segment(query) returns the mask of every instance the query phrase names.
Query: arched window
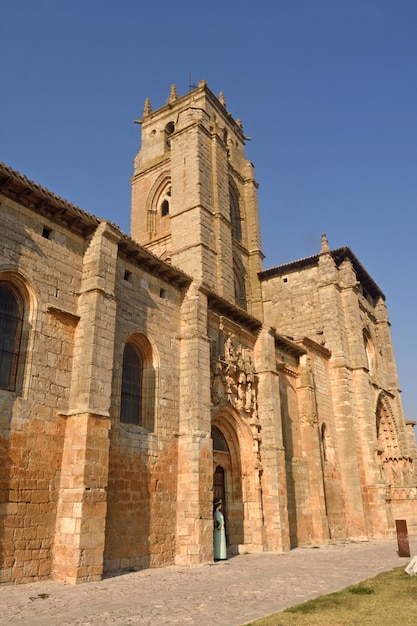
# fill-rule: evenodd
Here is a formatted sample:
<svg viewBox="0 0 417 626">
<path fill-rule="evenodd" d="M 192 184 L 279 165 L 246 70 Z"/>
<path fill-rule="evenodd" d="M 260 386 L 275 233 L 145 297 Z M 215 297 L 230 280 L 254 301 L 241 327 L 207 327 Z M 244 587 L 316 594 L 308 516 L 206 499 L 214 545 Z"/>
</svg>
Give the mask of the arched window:
<svg viewBox="0 0 417 626">
<path fill-rule="evenodd" d="M 230 205 L 230 214 L 232 229 L 232 237 L 236 242 L 241 242 L 242 238 L 242 234 L 241 215 L 238 196 L 238 192 L 236 188 L 235 184 L 230 183 L 229 187 Z"/>
<path fill-rule="evenodd" d="M 0 283 L 0 387 L 7 390 L 14 391 L 16 387 L 16 382 L 18 367 L 23 318 L 23 304 L 18 294 L 8 285 Z"/>
<path fill-rule="evenodd" d="M 169 186 L 166 190 L 164 194 L 161 195 L 161 199 L 162 201 L 160 207 L 161 205 L 161 217 L 165 217 L 165 216 L 169 215 L 170 211 L 171 188 L 170 186 Z"/>
<path fill-rule="evenodd" d="M 161 208 L 161 216 L 164 217 L 168 215 L 169 213 L 169 203 L 167 199 L 165 199 L 162 201 Z"/>
<path fill-rule="evenodd" d="M 229 452 L 229 448 L 226 440 L 223 434 L 218 427 L 213 425 L 211 429 L 211 434 L 213 441 L 213 449 L 226 452 Z"/>
<path fill-rule="evenodd" d="M 320 437 L 322 449 L 323 457 L 324 461 L 328 460 L 327 459 L 326 438 L 327 433 L 326 432 L 326 425 L 324 422 L 321 426 L 320 433 Z"/>
<path fill-rule="evenodd" d="M 165 127 L 165 146 L 166 150 L 170 150 L 170 137 L 173 133 L 175 130 L 175 126 L 174 122 L 170 121 Z"/>
<path fill-rule="evenodd" d="M 375 373 L 375 352 L 372 340 L 370 334 L 365 328 L 363 331 L 363 337 L 366 357 L 367 365 L 368 370 L 371 375 Z"/>
<path fill-rule="evenodd" d="M 172 210 L 171 201 L 171 178 L 165 171 L 157 180 L 154 184 L 149 194 L 147 201 L 147 229 L 150 234 L 162 236 L 170 234 L 170 221 L 169 216 Z"/>
<path fill-rule="evenodd" d="M 132 343 L 127 343 L 124 350 L 123 359 L 122 389 L 121 400 L 121 411 L 120 418 L 122 422 L 141 425 L 142 423 L 142 398 L 143 376 L 143 360 L 142 355 L 138 347 Z"/>
<path fill-rule="evenodd" d="M 120 420 L 123 423 L 139 425 L 152 432 L 154 428 L 155 390 L 155 374 L 152 361 L 152 349 L 147 339 L 142 335 L 134 335 L 125 345 L 123 356 L 123 363 L 121 393 Z"/>
</svg>

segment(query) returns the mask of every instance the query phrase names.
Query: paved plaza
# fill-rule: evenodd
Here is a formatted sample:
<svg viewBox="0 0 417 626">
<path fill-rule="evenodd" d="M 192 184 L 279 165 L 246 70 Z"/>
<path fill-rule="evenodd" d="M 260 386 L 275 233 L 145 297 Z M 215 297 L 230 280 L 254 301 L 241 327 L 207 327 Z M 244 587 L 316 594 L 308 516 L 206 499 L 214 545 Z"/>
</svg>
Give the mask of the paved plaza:
<svg viewBox="0 0 417 626">
<path fill-rule="evenodd" d="M 285 554 L 263 553 L 240 555 L 225 561 L 192 568 L 176 567 L 139 571 L 105 578 L 101 581 L 73 586 L 50 581 L 32 584 L 0 587 L 0 624 L 18 626 L 118 626 L 177 624 L 209 624 L 213 626 L 236 626 L 318 596 L 335 591 L 386 570 L 407 565 L 411 559 L 399 557 L 396 540 L 341 543 L 317 548 L 299 548 Z M 417 537 L 411 537 L 410 542 L 411 557 L 417 553 Z"/>
</svg>

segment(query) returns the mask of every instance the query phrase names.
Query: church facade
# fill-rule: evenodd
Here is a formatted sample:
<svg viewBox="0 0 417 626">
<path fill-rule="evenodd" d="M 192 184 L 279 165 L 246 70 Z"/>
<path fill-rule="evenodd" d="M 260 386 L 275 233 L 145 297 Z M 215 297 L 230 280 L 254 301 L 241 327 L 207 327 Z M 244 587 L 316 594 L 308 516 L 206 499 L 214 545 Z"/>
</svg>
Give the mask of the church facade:
<svg viewBox="0 0 417 626">
<path fill-rule="evenodd" d="M 216 98 L 203 80 L 196 89 L 179 98 L 173 86 L 167 104 L 154 112 L 146 100 L 141 124 L 142 140 L 132 176 L 131 237 L 116 226 L 87 213 L 1 164 L 0 169 L 0 468 L 0 582 L 21 583 L 51 578 L 72 583 L 95 580 L 108 572 L 173 564 L 192 565 L 213 561 L 213 500 L 221 498 L 229 556 L 244 551 L 276 551 L 343 540 L 363 540 L 393 537 L 396 519 L 406 519 L 410 532 L 417 532 L 417 452 L 412 423 L 404 419 L 384 294 L 348 247 L 330 249 L 324 234 L 317 255 L 264 270 L 254 167 L 245 157 L 243 125 L 227 111 L 223 94 Z"/>
</svg>

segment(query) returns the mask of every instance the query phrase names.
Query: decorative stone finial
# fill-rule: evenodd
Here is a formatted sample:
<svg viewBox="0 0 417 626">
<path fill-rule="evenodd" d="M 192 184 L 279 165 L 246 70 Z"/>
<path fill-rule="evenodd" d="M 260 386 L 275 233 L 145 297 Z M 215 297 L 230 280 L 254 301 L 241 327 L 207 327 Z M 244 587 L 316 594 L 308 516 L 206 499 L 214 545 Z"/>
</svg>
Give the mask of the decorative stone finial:
<svg viewBox="0 0 417 626">
<path fill-rule="evenodd" d="M 226 104 L 225 97 L 223 92 L 220 92 L 219 97 L 219 101 L 226 109 Z"/>
<path fill-rule="evenodd" d="M 237 118 L 235 121 L 238 127 L 242 130 L 243 130 L 243 127 L 242 122 L 240 118 Z"/>
<path fill-rule="evenodd" d="M 144 105 L 143 112 L 143 117 L 144 117 L 148 115 L 152 112 L 151 102 L 149 98 L 146 98 Z"/>
<path fill-rule="evenodd" d="M 322 233 L 321 240 L 321 253 L 328 252 L 329 250 L 329 246 L 327 238 L 326 233 Z"/>
<path fill-rule="evenodd" d="M 171 103 L 178 99 L 176 84 L 172 84 L 169 97 L 169 102 Z"/>
</svg>

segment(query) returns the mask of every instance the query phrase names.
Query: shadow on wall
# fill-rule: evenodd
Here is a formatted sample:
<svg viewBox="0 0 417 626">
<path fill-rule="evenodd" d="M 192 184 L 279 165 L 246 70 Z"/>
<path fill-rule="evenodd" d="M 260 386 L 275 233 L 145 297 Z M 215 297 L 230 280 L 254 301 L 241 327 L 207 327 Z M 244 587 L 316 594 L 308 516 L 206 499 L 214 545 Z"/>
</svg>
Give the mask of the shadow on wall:
<svg viewBox="0 0 417 626">
<path fill-rule="evenodd" d="M 292 422 L 289 411 L 288 402 L 288 382 L 284 377 L 280 377 L 280 398 L 282 422 L 283 442 L 285 453 L 287 492 L 288 519 L 289 523 L 290 547 L 294 548 L 298 546 L 298 534 L 297 525 L 298 527 L 295 485 L 293 464 L 294 458 L 294 450 L 292 428 Z"/>
<path fill-rule="evenodd" d="M 149 485 L 150 478 L 148 469 L 141 459 L 139 454 L 111 445 L 110 454 L 109 475 L 107 493 L 107 510 L 104 561 L 104 574 L 136 570 L 149 567 L 151 563 L 150 546 L 150 523 L 151 507 Z"/>
</svg>

